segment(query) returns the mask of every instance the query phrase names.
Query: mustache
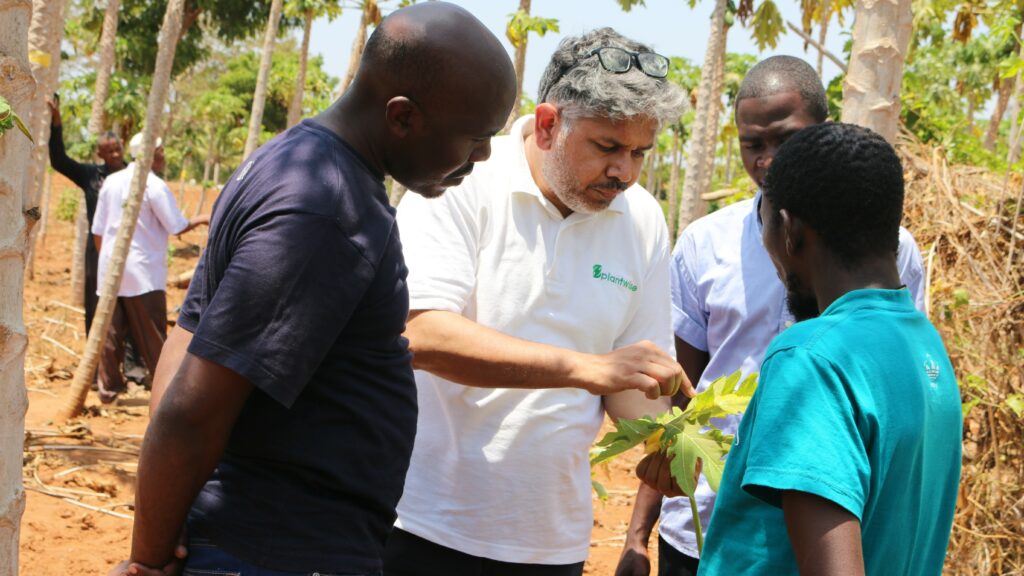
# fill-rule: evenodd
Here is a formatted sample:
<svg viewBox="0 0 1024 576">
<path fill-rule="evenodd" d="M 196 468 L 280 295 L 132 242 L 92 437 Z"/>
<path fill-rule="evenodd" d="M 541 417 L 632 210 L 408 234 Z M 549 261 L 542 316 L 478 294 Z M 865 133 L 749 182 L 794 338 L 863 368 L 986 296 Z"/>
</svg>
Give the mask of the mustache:
<svg viewBox="0 0 1024 576">
<path fill-rule="evenodd" d="M 591 186 L 592 188 L 615 191 L 620 192 L 624 191 L 629 188 L 630 184 L 616 180 L 610 180 L 605 182 L 597 184 Z"/>
</svg>

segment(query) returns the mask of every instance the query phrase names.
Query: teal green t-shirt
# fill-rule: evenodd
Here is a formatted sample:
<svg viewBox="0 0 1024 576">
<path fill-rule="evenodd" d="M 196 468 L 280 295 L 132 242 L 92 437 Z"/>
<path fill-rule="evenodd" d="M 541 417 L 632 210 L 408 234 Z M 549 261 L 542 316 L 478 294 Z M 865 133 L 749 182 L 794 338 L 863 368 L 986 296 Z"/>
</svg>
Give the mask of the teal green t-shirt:
<svg viewBox="0 0 1024 576">
<path fill-rule="evenodd" d="M 958 387 L 944 344 L 927 318 L 916 310 L 907 290 L 864 289 L 850 292 L 833 303 L 819 318 L 797 323 L 772 341 L 762 365 L 760 384 L 744 416 L 727 462 L 698 571 L 701 576 L 752 574 L 781 575 L 798 573 L 781 506 L 782 491 L 793 490 L 817 495 L 838 504 L 860 519 L 864 560 L 867 575 L 940 575 L 952 525 L 960 473 L 962 416 Z"/>
</svg>

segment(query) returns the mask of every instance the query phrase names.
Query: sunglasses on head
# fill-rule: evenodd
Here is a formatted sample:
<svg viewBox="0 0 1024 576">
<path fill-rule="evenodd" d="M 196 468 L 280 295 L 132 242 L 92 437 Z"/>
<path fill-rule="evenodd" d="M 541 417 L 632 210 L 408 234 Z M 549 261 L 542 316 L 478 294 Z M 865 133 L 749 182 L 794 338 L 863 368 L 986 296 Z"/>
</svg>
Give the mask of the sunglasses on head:
<svg viewBox="0 0 1024 576">
<path fill-rule="evenodd" d="M 573 64 L 561 71 L 549 87 L 545 94 L 541 95 L 540 102 L 545 101 L 547 95 L 554 86 L 570 71 L 581 64 L 583 60 L 596 55 L 602 67 L 607 71 L 614 73 L 624 73 L 629 71 L 635 62 L 639 70 L 648 76 L 659 79 L 667 77 L 671 61 L 665 56 L 652 52 L 634 52 L 616 47 L 598 47 L 577 60 Z"/>
</svg>

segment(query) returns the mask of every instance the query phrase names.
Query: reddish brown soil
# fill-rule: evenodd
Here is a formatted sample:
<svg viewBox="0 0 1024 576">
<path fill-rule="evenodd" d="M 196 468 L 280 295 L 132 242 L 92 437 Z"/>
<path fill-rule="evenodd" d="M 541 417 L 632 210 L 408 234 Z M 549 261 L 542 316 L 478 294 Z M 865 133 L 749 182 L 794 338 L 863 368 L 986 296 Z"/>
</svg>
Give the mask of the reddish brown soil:
<svg viewBox="0 0 1024 576">
<path fill-rule="evenodd" d="M 102 574 L 128 554 L 131 524 L 132 508 L 138 447 L 148 421 L 148 391 L 134 387 L 114 406 L 102 407 L 94 393 L 89 393 L 86 414 L 68 425 L 54 425 L 53 416 L 63 403 L 85 342 L 82 314 L 71 308 L 70 272 L 73 226 L 55 218 L 60 191 L 72 186 L 64 177 L 55 176 L 46 237 L 38 243 L 34 278 L 25 282 L 25 322 L 30 338 L 25 363 L 29 401 L 24 476 L 28 497 L 21 527 L 20 562 L 22 576 L 63 576 L 73 574 Z M 637 483 L 631 473 L 639 455 L 634 452 L 598 471 L 597 478 L 611 494 L 607 502 L 594 501 L 595 517 L 590 556 L 585 573 L 595 575 L 612 575 L 623 541 Z M 169 279 L 194 267 L 201 246 L 206 245 L 204 227 L 172 240 L 175 253 L 170 265 Z M 169 319 L 173 319 L 185 293 L 182 289 L 168 287 Z M 188 187 L 183 204 L 187 215 L 192 215 L 199 200 L 199 188 Z M 56 449 L 56 445 L 81 445 L 91 449 Z M 213 204 L 212 192 L 206 199 L 206 211 Z M 177 182 L 171 188 L 179 195 Z"/>
</svg>

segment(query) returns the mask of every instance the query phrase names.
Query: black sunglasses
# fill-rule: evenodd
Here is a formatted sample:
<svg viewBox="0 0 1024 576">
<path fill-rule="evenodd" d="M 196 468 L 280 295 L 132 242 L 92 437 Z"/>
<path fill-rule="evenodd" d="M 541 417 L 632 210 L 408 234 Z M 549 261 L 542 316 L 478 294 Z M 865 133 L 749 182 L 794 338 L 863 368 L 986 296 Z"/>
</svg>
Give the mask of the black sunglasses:
<svg viewBox="0 0 1024 576">
<path fill-rule="evenodd" d="M 584 59 L 597 55 L 601 66 L 606 70 L 613 73 L 624 73 L 629 71 L 635 61 L 639 70 L 648 76 L 659 79 L 667 77 L 670 65 L 670 59 L 654 52 L 634 52 L 616 47 L 599 47 L 577 60 L 573 64 L 561 71 L 545 92 L 540 98 L 539 102 L 544 102 L 548 93 L 568 72 L 581 64 Z"/>
</svg>

